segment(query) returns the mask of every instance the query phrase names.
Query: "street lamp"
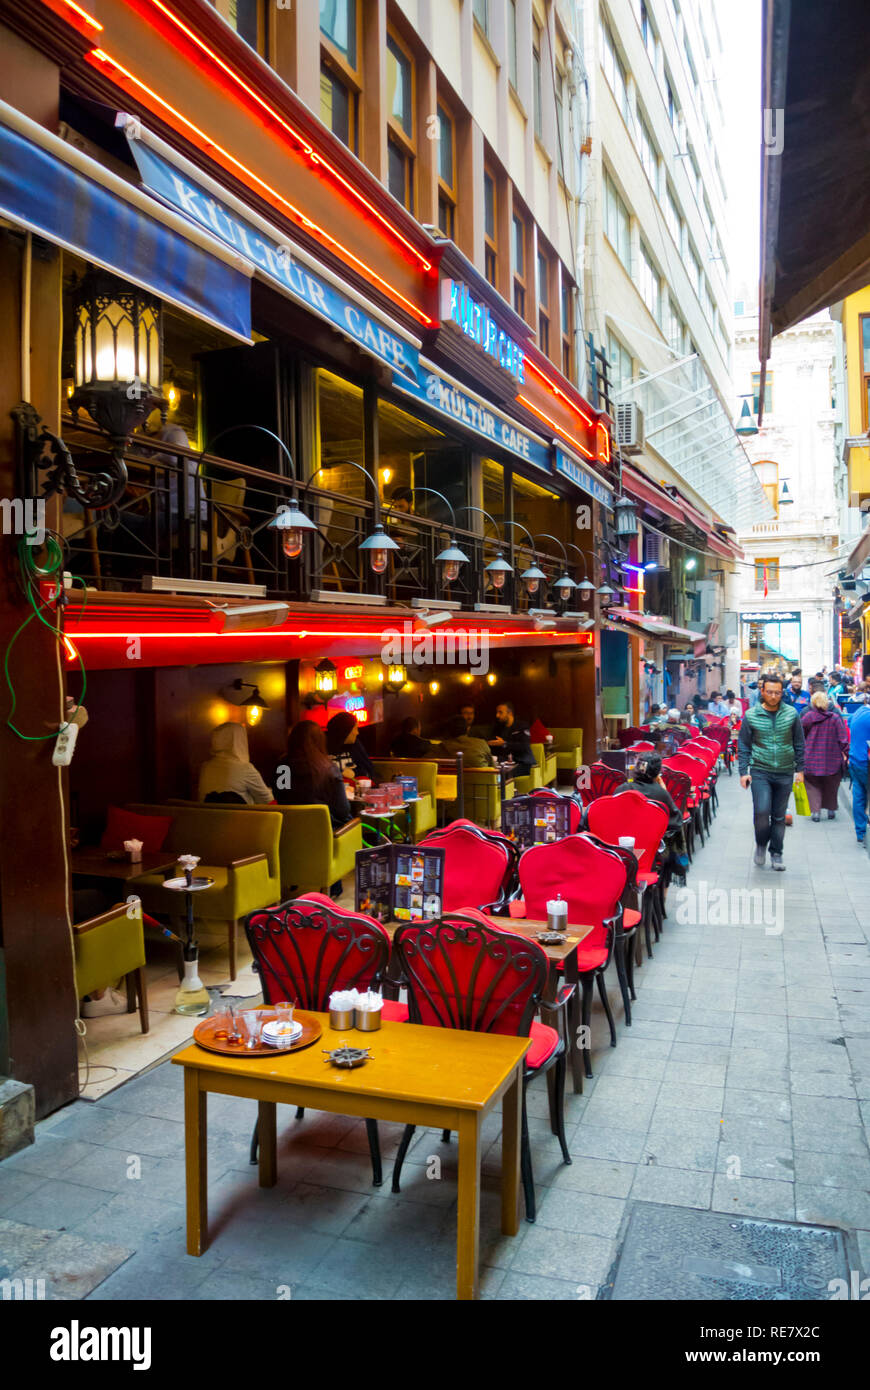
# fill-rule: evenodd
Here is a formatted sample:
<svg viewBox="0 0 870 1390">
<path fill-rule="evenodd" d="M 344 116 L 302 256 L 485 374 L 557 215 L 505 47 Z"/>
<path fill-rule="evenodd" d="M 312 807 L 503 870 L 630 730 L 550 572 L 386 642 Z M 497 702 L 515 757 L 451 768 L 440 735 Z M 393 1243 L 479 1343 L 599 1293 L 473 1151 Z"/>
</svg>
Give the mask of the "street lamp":
<svg viewBox="0 0 870 1390">
<path fill-rule="evenodd" d="M 419 493 L 426 493 L 436 496 L 446 505 L 451 515 L 453 533 L 450 537 L 449 543 L 435 558 L 435 563 L 442 566 L 442 581 L 448 584 L 455 582 L 459 578 L 461 565 L 469 563 L 469 557 L 458 547 L 455 536 L 457 528 L 456 515 L 452 506 L 447 498 L 440 492 L 432 488 L 419 486 L 409 489 L 413 496 Z"/>
<path fill-rule="evenodd" d="M 521 572 L 519 577 L 529 597 L 533 597 L 537 594 L 541 581 L 546 582 L 546 575 L 533 561 L 526 570 Z M 530 541 L 532 553 L 535 548 L 534 539 L 525 527 L 515 521 L 506 521 L 506 525 L 520 528 Z"/>
<path fill-rule="evenodd" d="M 363 473 L 373 486 L 373 532 L 360 543 L 358 549 L 368 554 L 371 569 L 374 574 L 381 574 L 386 571 L 390 552 L 399 550 L 400 546 L 385 532 L 380 520 L 380 505 L 377 485 L 371 473 L 364 466 L 346 458 L 343 463 L 354 468 Z M 316 470 L 306 485 L 306 493 L 317 473 L 326 470 L 322 467 Z"/>
<path fill-rule="evenodd" d="M 240 702 L 240 706 L 245 712 L 246 722 L 251 728 L 259 723 L 263 712 L 270 707 L 260 694 L 259 688 L 255 684 L 243 681 L 240 677 L 231 683 L 231 688 L 240 692 L 245 688 L 249 688 L 253 692 L 248 698 Z"/>
<path fill-rule="evenodd" d="M 743 393 L 742 398 L 743 402 L 739 418 L 735 427 L 736 433 L 743 437 L 749 437 L 757 435 L 759 431 L 754 414 L 749 403 L 749 399 L 752 393 Z"/>
<path fill-rule="evenodd" d="M 583 565 L 584 573 L 584 577 L 576 586 L 585 601 L 591 594 L 595 592 L 595 586 L 593 582 L 589 580 L 586 564 L 586 553 L 579 547 L 575 543 L 569 542 L 568 547 L 573 549 L 580 555 Z"/>
<path fill-rule="evenodd" d="M 493 588 L 499 591 L 503 590 L 507 575 L 513 572 L 513 568 L 504 558 L 503 547 L 498 528 L 492 516 L 482 508 L 469 505 L 458 508 L 460 512 L 465 511 L 477 512 L 486 517 L 494 527 L 499 548 L 495 559 L 485 566 L 484 573 L 488 575 Z"/>
<path fill-rule="evenodd" d="M 567 573 L 568 566 L 567 551 L 563 542 L 556 537 L 548 533 L 544 533 L 534 538 L 534 540 L 547 539 L 553 540 L 560 548 L 563 554 L 565 571 L 561 577 L 556 581 L 554 586 L 560 599 L 567 601 L 572 591 L 578 587 L 574 580 Z"/>
<path fill-rule="evenodd" d="M 621 538 L 630 538 L 636 535 L 638 530 L 638 522 L 635 502 L 628 497 L 622 496 L 614 504 L 615 527 L 617 536 Z"/>
</svg>

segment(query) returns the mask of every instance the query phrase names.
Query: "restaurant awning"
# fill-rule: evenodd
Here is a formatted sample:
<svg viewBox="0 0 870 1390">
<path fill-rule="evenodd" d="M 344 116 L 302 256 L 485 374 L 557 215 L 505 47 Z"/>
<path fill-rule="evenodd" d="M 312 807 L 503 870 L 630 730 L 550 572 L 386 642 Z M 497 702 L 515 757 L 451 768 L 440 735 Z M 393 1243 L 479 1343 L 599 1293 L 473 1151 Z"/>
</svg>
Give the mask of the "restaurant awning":
<svg viewBox="0 0 870 1390">
<path fill-rule="evenodd" d="M 669 645 L 685 646 L 691 643 L 694 656 L 702 655 L 706 651 L 707 639 L 705 634 L 676 626 L 654 615 L 636 613 L 625 609 L 609 609 L 607 621 L 615 626 L 621 626 L 637 635 L 653 638 Z"/>
<path fill-rule="evenodd" d="M 0 215 L 12 223 L 73 252 L 244 341 L 251 342 L 250 272 L 239 256 L 226 250 L 218 241 L 189 226 L 183 218 L 142 195 L 135 187 L 8 105 L 0 101 Z"/>
<path fill-rule="evenodd" d="M 712 522 L 707 519 L 678 492 L 674 493 L 655 483 L 630 466 L 623 464 L 622 478 L 624 490 L 630 495 L 658 511 L 683 529 L 688 522 L 704 539 L 698 542 L 699 549 L 708 550 L 717 555 L 731 559 L 742 553 L 738 547 L 714 531 Z M 676 539 L 681 540 L 684 536 L 678 535 Z"/>
<path fill-rule="evenodd" d="M 796 3 L 792 0 L 764 0 L 762 42 L 761 261 L 759 348 L 762 365 L 769 358 L 771 337 L 870 282 L 870 122 L 867 117 L 870 88 L 867 65 L 868 12 L 866 0 L 838 0 L 838 4 Z"/>
<path fill-rule="evenodd" d="M 868 525 L 850 553 L 845 565 L 847 571 L 852 577 L 857 577 L 860 573 L 870 562 L 870 525 Z"/>
</svg>

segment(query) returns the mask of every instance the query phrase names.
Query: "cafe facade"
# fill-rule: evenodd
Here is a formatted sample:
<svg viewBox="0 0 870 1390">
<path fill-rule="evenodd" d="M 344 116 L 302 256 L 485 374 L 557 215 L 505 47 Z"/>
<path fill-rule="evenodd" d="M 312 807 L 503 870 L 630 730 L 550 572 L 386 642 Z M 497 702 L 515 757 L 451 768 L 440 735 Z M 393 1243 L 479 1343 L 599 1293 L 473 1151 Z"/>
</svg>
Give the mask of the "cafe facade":
<svg viewBox="0 0 870 1390">
<path fill-rule="evenodd" d="M 432 728 L 470 701 L 482 723 L 508 698 L 522 719 L 582 726 L 585 761 L 601 746 L 601 585 L 620 585 L 613 507 L 620 491 L 607 414 L 592 408 L 535 344 L 529 327 L 451 242 L 424 229 L 206 7 L 189 7 L 34 3 L 0 7 L 1 291 L 12 331 L 3 342 L 2 491 L 59 538 L 53 553 L 4 525 L 5 583 L 0 619 L 9 675 L 0 778 L 8 816 L 0 857 L 0 1072 L 34 1084 L 39 1115 L 78 1094 L 68 861 L 71 836 L 98 836 L 107 805 L 192 797 L 212 728 L 230 718 L 247 723 L 252 760 L 269 776 L 296 718 L 344 708 L 355 712 L 372 753 L 384 752 L 400 720 L 412 712 Z M 68 767 L 51 760 L 68 696 L 89 715 Z M 317 667 L 326 660 L 337 672 L 329 702 L 317 698 Z M 400 681 L 383 654 L 397 639 L 407 656 Z"/>
</svg>

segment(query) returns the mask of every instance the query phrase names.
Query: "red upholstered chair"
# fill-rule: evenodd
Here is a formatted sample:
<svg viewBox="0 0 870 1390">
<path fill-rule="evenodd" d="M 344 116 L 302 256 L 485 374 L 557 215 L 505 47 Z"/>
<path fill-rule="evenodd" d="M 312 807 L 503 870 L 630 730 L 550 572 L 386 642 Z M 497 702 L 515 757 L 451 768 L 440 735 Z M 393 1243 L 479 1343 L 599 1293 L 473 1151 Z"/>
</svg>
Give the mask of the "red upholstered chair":
<svg viewBox="0 0 870 1390">
<path fill-rule="evenodd" d="M 713 724 L 709 722 L 705 732 L 705 736 L 718 744 L 720 754 L 730 775 L 732 775 L 732 744 L 730 722 L 724 718 Z"/>
<path fill-rule="evenodd" d="M 548 788 L 540 788 L 532 790 L 528 795 L 546 801 L 563 803 L 567 801 L 570 807 L 569 816 L 569 829 L 571 834 L 575 834 L 581 829 L 582 817 L 582 807 L 571 797 L 567 797 Z"/>
<path fill-rule="evenodd" d="M 686 773 L 689 777 L 692 785 L 691 795 L 688 805 L 693 814 L 693 827 L 698 834 L 702 845 L 705 843 L 704 829 L 705 825 L 709 826 L 709 815 L 704 811 L 710 795 L 706 788 L 707 774 L 707 766 L 704 761 L 683 750 L 664 761 L 664 766 Z"/>
<path fill-rule="evenodd" d="M 638 861 L 634 851 L 609 844 L 587 830 L 585 837 L 603 850 L 620 858 L 626 870 L 626 882 L 620 901 L 622 911 L 621 931 L 617 933 L 615 944 L 615 961 L 627 1026 L 631 1026 L 631 1001 L 636 998 L 634 987 L 634 957 L 630 946 L 642 919 L 642 911 L 636 905 L 642 892 L 637 882 Z"/>
<path fill-rule="evenodd" d="M 443 829 L 430 832 L 418 845 L 445 849 L 443 913 L 471 906 L 495 910 L 503 906 L 513 885 L 517 858 L 517 849 L 510 840 L 499 832 L 487 831 L 469 821 L 456 820 Z"/>
<path fill-rule="evenodd" d="M 341 908 L 324 895 L 314 893 L 270 909 L 253 912 L 243 921 L 255 968 L 261 979 L 265 1003 L 292 1000 L 301 1008 L 326 1012 L 330 995 L 336 990 L 377 988 L 381 984 L 390 955 L 390 937 L 384 927 L 373 918 Z M 381 1156 L 376 1120 L 366 1120 L 375 1187 L 382 1184 Z M 383 1018 L 404 1021 L 407 1017 L 406 1007 L 385 1000 Z M 255 1125 L 251 1148 L 251 1162 L 257 1162 L 258 1132 Z M 296 1110 L 296 1120 L 301 1120 L 305 1112 L 301 1107 Z"/>
<path fill-rule="evenodd" d="M 658 940 L 664 909 L 661 876 L 660 846 L 668 828 L 669 814 L 664 806 L 651 800 L 638 791 L 629 791 L 599 800 L 589 809 L 588 829 L 610 845 L 617 845 L 620 837 L 632 836 L 635 840 L 634 852 L 638 861 L 637 882 L 641 895 L 642 922 L 648 955 L 652 956 L 650 926 Z"/>
<path fill-rule="evenodd" d="M 621 748 L 626 748 L 632 744 L 639 738 L 645 738 L 649 730 L 641 726 L 632 726 L 617 732 L 617 738 Z"/>
<path fill-rule="evenodd" d="M 627 878 L 625 866 L 617 857 L 602 849 L 584 834 L 577 834 L 552 844 L 534 846 L 526 850 L 519 861 L 519 878 L 527 916 L 534 919 L 547 919 L 546 902 L 560 895 L 568 902 L 568 923 L 592 926 L 592 930 L 577 948 L 577 968 L 582 988 L 582 1019 L 576 1020 L 576 999 L 573 1003 L 572 1036 L 577 1037 L 577 1022 L 590 1026 L 593 983 L 597 982 L 599 994 L 609 1025 L 612 1046 L 616 1047 L 616 1032 L 603 977 L 612 955 L 621 918 L 621 900 Z M 583 1053 L 586 1075 L 592 1077 L 588 1030 Z M 579 1055 L 574 1047 L 571 1060 Z"/>
<path fill-rule="evenodd" d="M 716 788 L 718 762 L 722 750 L 719 740 L 706 734 L 700 734 L 688 750 L 694 756 L 699 757 L 708 764 L 707 788 L 710 793 L 710 804 L 714 814 L 718 806 L 718 798 Z"/>
<path fill-rule="evenodd" d="M 551 1125 L 560 1142 L 564 1163 L 571 1164 L 564 1127 L 566 1043 L 556 1028 L 534 1020 L 535 1010 L 549 1007 L 541 1001 L 550 970 L 547 955 L 537 942 L 518 935 L 475 912 L 449 914 L 438 923 L 401 925 L 394 936 L 394 946 L 407 984 L 411 1023 L 528 1037 L 533 1040 L 524 1062 L 521 1161 L 527 1221 L 534 1221 L 536 1212 L 525 1098 L 526 1084 L 544 1071 L 548 1076 Z M 398 1193 L 402 1165 L 416 1126 L 407 1125 L 398 1150 L 393 1173 L 393 1191 Z M 574 991 L 572 987 L 550 1006 L 554 1012 L 563 1009 Z"/>
<path fill-rule="evenodd" d="M 585 807 L 599 797 L 611 794 L 617 786 L 621 785 L 627 781 L 626 774 L 618 769 L 612 768 L 601 762 L 596 762 L 579 770 L 583 775 L 581 795 Z"/>
<path fill-rule="evenodd" d="M 627 752 L 644 752 L 655 751 L 655 745 L 652 741 L 641 740 L 628 746 Z"/>
<path fill-rule="evenodd" d="M 687 774 L 669 766 L 663 762 L 661 775 L 664 783 L 682 818 L 683 830 L 688 858 L 692 862 L 694 845 L 694 834 L 693 815 L 689 807 L 692 788 L 692 783 Z"/>
</svg>

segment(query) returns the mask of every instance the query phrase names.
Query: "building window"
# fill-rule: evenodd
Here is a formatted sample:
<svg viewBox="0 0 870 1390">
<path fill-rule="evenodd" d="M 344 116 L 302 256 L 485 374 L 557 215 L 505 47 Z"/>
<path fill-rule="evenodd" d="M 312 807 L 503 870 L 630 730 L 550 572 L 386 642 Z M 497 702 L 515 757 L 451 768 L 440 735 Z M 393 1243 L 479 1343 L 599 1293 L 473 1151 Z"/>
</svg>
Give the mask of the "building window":
<svg viewBox="0 0 870 1390">
<path fill-rule="evenodd" d="M 541 46 L 541 28 L 533 18 L 533 91 L 534 113 L 534 129 L 536 138 L 541 139 L 543 130 L 542 101 Z"/>
<path fill-rule="evenodd" d="M 658 45 L 658 39 L 652 23 L 644 0 L 640 0 L 640 6 L 639 19 L 642 36 L 645 48 L 654 71 L 657 69 Z"/>
<path fill-rule="evenodd" d="M 642 165 L 657 198 L 660 198 L 660 177 L 658 155 L 656 147 L 647 125 L 643 118 L 639 116 L 638 127 L 638 145 Z"/>
<path fill-rule="evenodd" d="M 474 18 L 482 30 L 485 35 L 489 36 L 489 0 L 473 0 L 473 12 Z"/>
<path fill-rule="evenodd" d="M 356 69 L 357 65 L 356 51 L 357 47 L 357 0 L 320 0 L 320 32 L 327 37 L 351 68 Z"/>
<path fill-rule="evenodd" d="M 666 76 L 665 81 L 665 98 L 669 121 L 675 134 L 678 138 L 679 145 L 679 114 L 670 81 Z"/>
<path fill-rule="evenodd" d="M 527 226 L 525 220 L 515 212 L 512 221 L 513 300 L 514 309 L 520 316 L 525 317 L 526 307 L 526 270 Z"/>
<path fill-rule="evenodd" d="M 549 301 L 549 263 L 546 255 L 539 252 L 537 260 L 538 276 L 538 344 L 541 350 L 546 356 L 550 356 L 550 324 Z"/>
<path fill-rule="evenodd" d="M 604 182 L 604 232 L 625 268 L 630 271 L 630 225 L 628 212 L 610 176 L 605 171 Z"/>
<path fill-rule="evenodd" d="M 668 184 L 665 202 L 665 218 L 675 244 L 680 251 L 682 251 L 682 220 L 671 190 Z"/>
<path fill-rule="evenodd" d="M 361 84 L 357 63 L 357 0 L 320 0 L 321 57 L 320 116 L 324 124 L 354 152 L 358 152 L 359 103 Z"/>
<path fill-rule="evenodd" d="M 439 189 L 438 196 L 438 225 L 441 232 L 452 240 L 455 238 L 455 163 L 454 122 L 443 106 L 439 102 L 438 109 L 439 131 L 438 168 Z"/>
<path fill-rule="evenodd" d="M 266 6 L 263 0 L 215 0 L 215 6 L 218 12 L 238 35 L 262 57 L 267 58 L 267 45 Z"/>
<path fill-rule="evenodd" d="M 631 355 L 616 336 L 608 328 L 606 339 L 606 352 L 610 368 L 610 379 L 612 391 L 616 391 L 630 383 L 633 376 Z"/>
<path fill-rule="evenodd" d="M 693 283 L 693 287 L 696 291 L 700 302 L 702 290 L 703 275 L 700 261 L 694 248 L 691 244 L 688 249 L 688 253 L 691 270 L 690 278 Z"/>
<path fill-rule="evenodd" d="M 765 586 L 765 571 L 768 590 L 779 590 L 779 557 L 755 557 L 755 591 L 763 593 Z"/>
<path fill-rule="evenodd" d="M 862 398 L 863 424 L 865 431 L 870 427 L 870 315 L 860 315 L 859 320 L 859 327 L 861 347 L 862 377 Z M 770 383 L 772 374 L 768 373 L 766 382 Z"/>
<path fill-rule="evenodd" d="M 490 172 L 485 170 L 484 175 L 484 221 L 485 243 L 485 277 L 491 285 L 496 286 L 497 268 L 496 207 L 496 190 L 494 177 Z"/>
<path fill-rule="evenodd" d="M 765 382 L 763 409 L 763 415 L 768 415 L 772 410 L 772 396 L 773 372 L 767 371 Z M 759 393 L 761 373 L 752 373 L 753 412 L 756 417 L 759 413 Z"/>
<path fill-rule="evenodd" d="M 661 313 L 661 283 L 660 278 L 645 244 L 641 240 L 640 247 L 640 274 L 639 287 L 641 295 L 649 311 L 657 323 L 660 323 Z"/>
<path fill-rule="evenodd" d="M 573 380 L 573 355 L 572 351 L 573 335 L 573 302 L 571 286 L 563 280 L 561 288 L 561 318 L 562 340 L 562 370 L 565 377 L 569 380 Z"/>
<path fill-rule="evenodd" d="M 600 60 L 608 83 L 611 88 L 620 110 L 627 124 L 631 125 L 628 97 L 626 71 L 615 46 L 610 27 L 606 22 L 602 22 L 600 29 L 601 41 L 601 49 Z"/>
<path fill-rule="evenodd" d="M 779 516 L 779 487 L 778 464 L 770 460 L 763 460 L 754 465 L 756 476 L 761 484 L 766 495 L 773 508 L 775 515 Z"/>
<path fill-rule="evenodd" d="M 517 33 L 517 23 L 516 0 L 508 0 L 507 15 L 508 69 L 509 81 L 516 91 L 518 84 Z"/>
<path fill-rule="evenodd" d="M 414 211 L 414 158 L 415 154 L 413 108 L 413 64 L 410 56 L 392 35 L 387 36 L 387 101 L 388 123 L 388 186 L 391 193 L 410 211 Z"/>
<path fill-rule="evenodd" d="M 669 343 L 672 350 L 679 355 L 683 354 L 685 341 L 686 327 L 680 315 L 676 310 L 672 301 L 669 301 L 668 337 Z"/>
</svg>

